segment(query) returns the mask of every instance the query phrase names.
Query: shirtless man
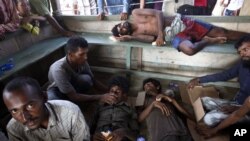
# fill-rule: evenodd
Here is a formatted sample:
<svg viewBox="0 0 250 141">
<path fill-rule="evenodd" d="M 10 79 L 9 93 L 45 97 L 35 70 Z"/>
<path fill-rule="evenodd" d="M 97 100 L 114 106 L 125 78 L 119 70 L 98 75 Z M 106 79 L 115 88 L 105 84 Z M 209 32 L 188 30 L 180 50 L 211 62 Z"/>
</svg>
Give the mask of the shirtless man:
<svg viewBox="0 0 250 141">
<path fill-rule="evenodd" d="M 205 46 L 218 43 L 223 43 L 229 40 L 236 40 L 245 35 L 250 33 L 241 32 L 229 30 L 196 20 L 190 18 L 177 16 L 175 17 L 164 17 L 162 12 L 157 10 L 151 9 L 135 9 L 132 13 L 133 17 L 133 21 L 131 22 L 126 21 L 122 23 L 115 25 L 112 30 L 113 35 L 117 40 L 122 41 L 135 40 L 143 42 L 151 42 L 155 41 L 157 46 L 161 46 L 164 44 L 164 40 L 171 41 L 173 47 L 182 52 L 190 56 L 195 54 L 204 48 Z"/>
</svg>

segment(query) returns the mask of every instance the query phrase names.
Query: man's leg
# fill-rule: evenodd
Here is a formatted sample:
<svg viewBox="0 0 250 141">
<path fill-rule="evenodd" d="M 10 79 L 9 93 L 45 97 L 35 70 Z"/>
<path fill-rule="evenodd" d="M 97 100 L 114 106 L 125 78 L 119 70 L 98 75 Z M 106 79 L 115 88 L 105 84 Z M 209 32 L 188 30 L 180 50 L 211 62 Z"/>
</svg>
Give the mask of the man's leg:
<svg viewBox="0 0 250 141">
<path fill-rule="evenodd" d="M 72 79 L 72 84 L 76 90 L 77 92 L 82 93 L 87 92 L 93 85 L 93 81 L 90 75 L 86 74 L 81 74 L 83 75 L 80 75 L 76 78 L 73 80 Z"/>
<path fill-rule="evenodd" d="M 180 43 L 178 49 L 184 53 L 191 56 L 195 54 L 201 50 L 208 45 L 219 43 L 224 43 L 226 39 L 225 37 L 215 37 L 217 38 L 204 37 L 202 40 L 197 42 L 193 43 L 189 40 L 185 40 L 181 42 Z"/>
<path fill-rule="evenodd" d="M 228 41 L 229 40 L 235 41 L 238 40 L 242 37 L 246 35 L 250 35 L 250 33 L 243 32 L 239 31 L 230 30 L 220 27 L 214 26 L 207 34 L 207 36 L 215 38 L 216 37 L 226 37 Z"/>
<path fill-rule="evenodd" d="M 47 92 L 48 100 L 68 100 L 67 96 L 65 94 L 61 93 L 58 87 L 52 87 L 48 89 Z"/>
</svg>

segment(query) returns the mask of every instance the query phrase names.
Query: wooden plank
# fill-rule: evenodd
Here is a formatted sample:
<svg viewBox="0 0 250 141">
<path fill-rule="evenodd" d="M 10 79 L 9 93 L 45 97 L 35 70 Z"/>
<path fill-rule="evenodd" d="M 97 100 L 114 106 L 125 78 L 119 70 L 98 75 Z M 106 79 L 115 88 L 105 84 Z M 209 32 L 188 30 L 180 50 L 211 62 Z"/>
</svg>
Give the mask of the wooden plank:
<svg viewBox="0 0 250 141">
<path fill-rule="evenodd" d="M 28 48 L 22 50 L 11 55 L 0 60 L 0 64 L 4 64 L 10 59 L 8 58 L 13 58 L 14 67 L 11 70 L 4 72 L 3 76 L 0 76 L 0 81 L 1 81 L 12 75 L 17 72 L 31 64 L 34 63 L 44 57 L 62 47 L 65 45 L 68 38 L 64 37 L 60 37 L 58 38 L 54 38 L 42 41 L 35 44 Z"/>
<path fill-rule="evenodd" d="M 130 69 L 131 67 L 131 48 L 133 47 L 128 47 L 126 50 L 126 69 Z"/>
<path fill-rule="evenodd" d="M 211 23 L 214 22 L 231 23 L 239 22 L 242 23 L 249 23 L 250 19 L 249 12 L 247 16 L 192 16 L 188 16 L 186 17 L 190 17 L 201 20 Z M 80 21 L 84 22 L 89 21 L 95 21 L 102 22 L 97 19 L 97 16 L 88 16 L 70 15 L 60 15 L 60 16 L 65 22 L 70 21 Z M 111 21 L 118 21 L 119 23 L 120 15 L 113 15 L 111 16 L 107 16 L 105 20 L 106 21 L 110 22 Z M 131 20 L 134 18 L 131 16 L 130 15 L 129 20 Z M 167 15 L 165 16 L 170 16 L 168 15 Z"/>
<path fill-rule="evenodd" d="M 142 69 L 142 55 L 143 49 L 142 48 L 138 48 L 138 58 L 137 65 L 138 71 L 141 71 Z"/>
<path fill-rule="evenodd" d="M 123 69 L 114 68 L 96 67 L 92 66 L 91 69 L 91 70 L 99 72 L 111 73 L 113 74 L 117 73 L 122 74 L 127 74 L 139 76 L 146 77 L 151 77 L 164 79 L 171 80 L 182 81 L 186 82 L 190 81 L 193 77 L 189 77 L 178 75 L 167 74 L 159 73 L 149 72 L 139 71 Z M 213 83 L 208 83 L 205 85 L 211 85 L 211 84 L 219 86 L 223 86 L 235 88 L 239 88 L 239 84 L 236 82 L 215 82 Z"/>
</svg>

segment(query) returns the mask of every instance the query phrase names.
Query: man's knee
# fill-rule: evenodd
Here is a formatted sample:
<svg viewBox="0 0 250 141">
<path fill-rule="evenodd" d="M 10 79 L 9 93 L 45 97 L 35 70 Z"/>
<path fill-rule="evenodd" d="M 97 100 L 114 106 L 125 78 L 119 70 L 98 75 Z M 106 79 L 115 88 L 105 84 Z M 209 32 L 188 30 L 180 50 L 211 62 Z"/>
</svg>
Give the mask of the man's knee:
<svg viewBox="0 0 250 141">
<path fill-rule="evenodd" d="M 79 86 L 92 87 L 93 85 L 93 81 L 91 76 L 86 74 L 82 75 L 79 75 L 78 79 L 77 77 L 77 82 L 76 82 Z"/>
<path fill-rule="evenodd" d="M 47 94 L 48 100 L 59 100 L 66 99 L 62 97 L 62 94 L 58 88 L 54 87 L 52 88 L 51 88 L 47 90 Z"/>
</svg>

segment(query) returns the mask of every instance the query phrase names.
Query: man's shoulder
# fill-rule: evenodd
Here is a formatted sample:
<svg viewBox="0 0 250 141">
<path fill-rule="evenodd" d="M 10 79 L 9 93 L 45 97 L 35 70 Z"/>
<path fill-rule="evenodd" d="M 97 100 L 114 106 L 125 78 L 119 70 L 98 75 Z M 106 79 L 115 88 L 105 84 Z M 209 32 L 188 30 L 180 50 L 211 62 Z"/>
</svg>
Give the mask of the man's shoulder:
<svg viewBox="0 0 250 141">
<path fill-rule="evenodd" d="M 25 126 L 20 123 L 13 118 L 8 122 L 7 126 L 7 130 L 10 131 L 14 132 L 19 131 L 24 131 L 25 129 L 24 130 Z"/>
<path fill-rule="evenodd" d="M 64 57 L 56 61 L 51 65 L 51 69 L 60 69 L 64 67 L 67 62 L 66 59 L 66 57 Z"/>
<path fill-rule="evenodd" d="M 73 112 L 78 111 L 80 110 L 78 106 L 75 104 L 69 101 L 65 100 L 51 100 L 47 102 L 52 105 L 55 111 L 59 111 L 63 112 L 66 111 Z"/>
</svg>

